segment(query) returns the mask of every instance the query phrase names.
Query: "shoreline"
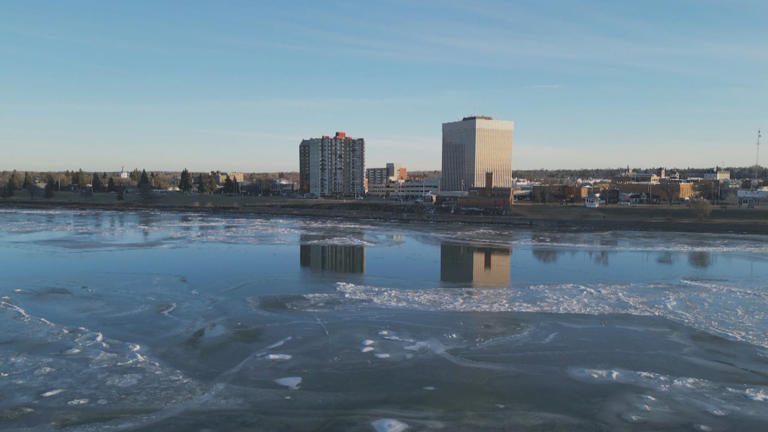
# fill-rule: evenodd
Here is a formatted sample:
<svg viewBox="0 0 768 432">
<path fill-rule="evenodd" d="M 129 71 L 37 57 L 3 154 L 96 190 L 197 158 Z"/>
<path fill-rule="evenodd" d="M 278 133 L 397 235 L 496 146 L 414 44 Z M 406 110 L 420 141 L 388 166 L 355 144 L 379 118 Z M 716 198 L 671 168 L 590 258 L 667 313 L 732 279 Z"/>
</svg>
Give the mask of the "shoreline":
<svg viewBox="0 0 768 432">
<path fill-rule="evenodd" d="M 187 197 L 182 197 L 185 202 L 165 204 L 158 202 L 114 201 L 109 202 L 81 199 L 72 201 L 36 199 L 32 200 L 13 199 L 0 201 L 0 208 L 92 210 L 105 211 L 157 211 L 183 213 L 199 213 L 320 218 L 336 218 L 358 220 L 373 220 L 399 223 L 493 225 L 499 225 L 532 229 L 596 232 L 601 231 L 646 231 L 749 234 L 768 234 L 768 210 L 757 209 L 721 208 L 713 209 L 711 216 L 702 220 L 694 217 L 689 209 L 672 207 L 602 207 L 598 209 L 589 209 L 579 206 L 565 206 L 541 204 L 520 204 L 513 207 L 510 215 L 476 215 L 415 212 L 413 207 L 395 203 L 253 198 L 242 200 L 211 197 Z"/>
</svg>

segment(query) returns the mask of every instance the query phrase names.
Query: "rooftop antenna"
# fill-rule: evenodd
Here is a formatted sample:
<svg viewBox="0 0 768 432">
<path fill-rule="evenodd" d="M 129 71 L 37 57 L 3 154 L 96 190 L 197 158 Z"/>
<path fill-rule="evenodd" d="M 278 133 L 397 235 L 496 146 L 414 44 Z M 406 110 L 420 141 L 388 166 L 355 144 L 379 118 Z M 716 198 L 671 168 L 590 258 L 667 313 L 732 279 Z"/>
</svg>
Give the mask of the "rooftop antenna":
<svg viewBox="0 0 768 432">
<path fill-rule="evenodd" d="M 757 181 L 759 174 L 759 154 L 760 144 L 761 132 L 762 131 L 758 130 L 756 148 L 756 155 L 755 174 L 755 178 Z"/>
</svg>

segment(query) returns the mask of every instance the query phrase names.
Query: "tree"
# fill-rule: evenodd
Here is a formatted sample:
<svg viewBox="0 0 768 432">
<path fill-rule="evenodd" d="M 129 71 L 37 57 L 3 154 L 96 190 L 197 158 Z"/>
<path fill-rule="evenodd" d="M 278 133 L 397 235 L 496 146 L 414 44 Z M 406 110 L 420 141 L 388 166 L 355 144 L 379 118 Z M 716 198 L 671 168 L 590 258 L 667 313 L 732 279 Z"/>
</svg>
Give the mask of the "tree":
<svg viewBox="0 0 768 432">
<path fill-rule="evenodd" d="M 207 176 L 206 180 L 207 186 L 206 184 L 206 189 L 211 193 L 215 193 L 217 189 L 217 185 L 215 176 L 213 172 L 211 172 L 211 174 Z"/>
<path fill-rule="evenodd" d="M 134 169 L 129 175 L 130 179 L 137 183 L 139 182 L 141 177 L 141 173 L 138 169 Z"/>
<path fill-rule="evenodd" d="M 151 198 L 152 192 L 152 187 L 148 176 L 145 170 L 142 170 L 141 176 L 138 185 L 140 194 L 142 198 L 146 200 Z"/>
<path fill-rule="evenodd" d="M 234 186 L 233 182 L 229 176 L 227 175 L 224 185 L 223 190 L 224 193 L 226 193 L 230 194 L 234 192 Z"/>
<path fill-rule="evenodd" d="M 98 175 L 98 174 L 94 173 L 92 177 L 91 183 L 93 191 L 95 192 L 99 192 L 103 191 L 104 186 L 101 179 Z"/>
<path fill-rule="evenodd" d="M 82 186 L 87 183 L 87 181 L 85 175 L 82 170 L 81 168 L 80 170 L 71 172 L 71 177 L 70 184 L 75 185 Z"/>
<path fill-rule="evenodd" d="M 199 181 L 198 186 L 198 191 L 201 193 L 212 193 L 216 191 L 217 187 L 215 179 L 213 173 L 208 174 L 204 173 L 199 176 L 198 181 Z"/>
<path fill-rule="evenodd" d="M 192 178 L 187 169 L 186 168 L 182 171 L 179 186 L 180 189 L 185 192 L 190 192 L 193 188 L 193 183 Z"/>
<path fill-rule="evenodd" d="M 113 178 L 111 177 L 110 176 L 108 181 L 107 188 L 107 192 L 114 192 L 115 190 L 115 183 Z"/>
<path fill-rule="evenodd" d="M 657 189 L 661 192 L 662 198 L 667 201 L 670 206 L 671 206 L 675 198 L 679 198 L 679 190 L 680 188 L 679 183 L 676 183 L 668 181 L 664 181 L 657 186 Z"/>
<path fill-rule="evenodd" d="M 7 198 L 13 196 L 15 187 L 13 187 L 11 182 L 9 179 L 9 181 L 6 185 L 2 190 L 2 196 L 3 198 Z"/>
<path fill-rule="evenodd" d="M 10 177 L 5 187 L 3 188 L 2 193 L 2 197 L 6 198 L 14 195 L 17 188 L 16 184 L 15 175 L 15 170 Z"/>
<path fill-rule="evenodd" d="M 29 172 L 25 172 L 22 187 L 22 189 L 28 189 L 31 185 L 31 180 L 29 174 Z"/>
<path fill-rule="evenodd" d="M 54 195 L 54 191 L 56 187 L 55 182 L 52 176 L 50 175 L 49 174 L 44 190 L 44 197 L 48 199 L 52 198 Z"/>
<path fill-rule="evenodd" d="M 700 199 L 691 203 L 691 208 L 698 219 L 703 219 L 709 217 L 712 211 L 712 206 L 710 202 L 704 199 Z"/>
</svg>

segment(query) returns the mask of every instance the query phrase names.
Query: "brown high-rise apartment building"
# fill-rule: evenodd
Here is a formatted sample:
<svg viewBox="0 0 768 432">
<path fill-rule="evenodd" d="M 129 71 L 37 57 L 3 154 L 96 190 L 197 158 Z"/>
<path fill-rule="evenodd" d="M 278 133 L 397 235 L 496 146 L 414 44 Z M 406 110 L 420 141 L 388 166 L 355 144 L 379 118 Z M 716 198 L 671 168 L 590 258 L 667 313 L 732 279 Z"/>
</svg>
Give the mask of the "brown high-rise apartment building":
<svg viewBox="0 0 768 432">
<path fill-rule="evenodd" d="M 364 139 L 347 137 L 344 132 L 337 132 L 334 137 L 324 136 L 320 138 L 305 139 L 301 142 L 299 150 L 300 162 L 300 191 L 322 197 L 345 196 L 362 196 L 365 192 L 364 171 Z"/>
</svg>

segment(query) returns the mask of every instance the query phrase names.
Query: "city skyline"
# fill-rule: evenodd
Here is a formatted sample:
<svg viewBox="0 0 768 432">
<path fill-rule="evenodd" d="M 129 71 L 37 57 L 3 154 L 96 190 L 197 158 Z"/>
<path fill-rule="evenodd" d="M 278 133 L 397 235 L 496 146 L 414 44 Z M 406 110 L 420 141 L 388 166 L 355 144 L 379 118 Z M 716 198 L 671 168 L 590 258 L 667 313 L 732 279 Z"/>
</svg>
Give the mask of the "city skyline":
<svg viewBox="0 0 768 432">
<path fill-rule="evenodd" d="M 6 151 L 0 169 L 41 170 L 118 170 L 122 166 L 152 170 L 298 171 L 295 148 L 300 139 L 338 130 L 367 139 L 367 166 L 380 166 L 393 159 L 414 170 L 440 170 L 441 123 L 475 114 L 513 120 L 517 126 L 513 169 L 679 166 L 747 166 L 754 163 L 756 131 L 768 127 L 765 35 L 764 15 L 768 8 L 763 2 L 653 1 L 634 4 L 595 1 L 576 4 L 559 1 L 531 4 L 392 1 L 378 4 L 296 2 L 288 6 L 234 2 L 224 8 L 203 2 L 168 3 L 84 1 L 60 4 L 8 3 L 0 6 L 1 61 L 0 143 Z"/>
</svg>

